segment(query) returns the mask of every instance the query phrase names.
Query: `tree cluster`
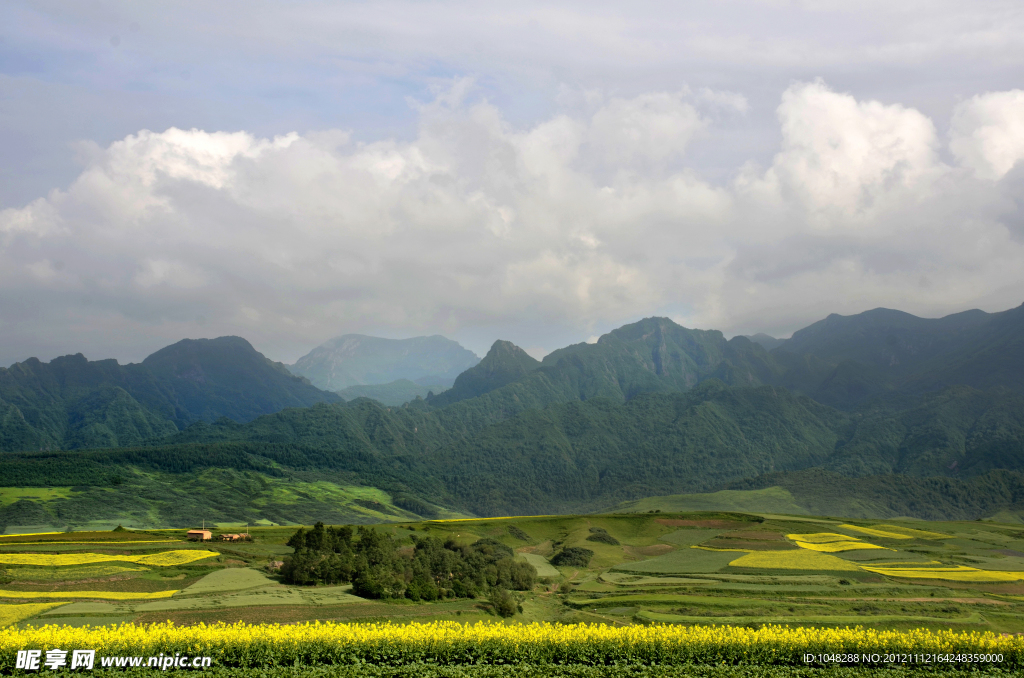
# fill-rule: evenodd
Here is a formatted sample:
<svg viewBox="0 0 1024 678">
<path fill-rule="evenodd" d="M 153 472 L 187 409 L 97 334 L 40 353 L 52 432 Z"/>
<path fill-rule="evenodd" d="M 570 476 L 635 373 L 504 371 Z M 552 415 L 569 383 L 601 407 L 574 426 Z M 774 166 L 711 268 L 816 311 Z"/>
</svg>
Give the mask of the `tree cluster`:
<svg viewBox="0 0 1024 678">
<path fill-rule="evenodd" d="M 354 594 L 366 598 L 404 598 L 430 601 L 448 598 L 472 598 L 483 594 L 506 602 L 508 590 L 531 590 L 538 575 L 530 563 L 514 560 L 512 549 L 493 539 L 481 539 L 471 545 L 461 545 L 451 538 L 443 542 L 436 538 L 411 535 L 412 545 L 403 546 L 392 536 L 369 527 L 360 527 L 357 533 L 349 526 L 327 527 L 318 522 L 311 530 L 299 529 L 286 543 L 294 549 L 294 555 L 285 557 L 281 570 L 283 581 L 293 584 L 334 584 L 352 582 Z M 498 613 L 515 608 L 504 604 Z"/>
<path fill-rule="evenodd" d="M 620 543 L 617 539 L 608 533 L 604 528 L 596 527 L 591 527 L 589 531 L 592 533 L 585 540 L 590 541 L 613 545 L 619 545 Z"/>
<path fill-rule="evenodd" d="M 581 567 L 586 567 L 589 563 L 594 554 L 594 550 L 578 547 L 566 547 L 550 559 L 551 564 L 556 566 Z"/>
</svg>

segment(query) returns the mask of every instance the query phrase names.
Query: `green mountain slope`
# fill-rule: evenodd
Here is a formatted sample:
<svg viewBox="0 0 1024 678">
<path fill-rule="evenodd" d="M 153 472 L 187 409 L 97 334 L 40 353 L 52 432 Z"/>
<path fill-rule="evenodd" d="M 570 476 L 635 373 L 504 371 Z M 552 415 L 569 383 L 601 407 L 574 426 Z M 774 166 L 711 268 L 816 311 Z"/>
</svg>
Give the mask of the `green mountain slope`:
<svg viewBox="0 0 1024 678">
<path fill-rule="evenodd" d="M 240 337 L 222 337 L 215 339 L 182 340 L 147 357 L 141 364 L 162 385 L 169 389 L 175 408 L 186 414 L 177 417 L 179 424 L 198 420 L 211 421 L 222 416 L 243 422 L 260 415 L 291 407 L 306 407 L 319 402 L 338 402 L 338 397 L 313 387 L 309 382 L 290 373 L 284 365 L 270 361 Z"/>
<path fill-rule="evenodd" d="M 384 408 L 364 400 L 346 407 L 320 406 L 311 410 L 288 410 L 242 426 L 228 422 L 195 426 L 173 438 L 174 442 L 240 440 L 282 443 L 289 441 L 336 451 L 355 444 L 401 459 L 417 472 L 438 477 L 462 509 L 482 514 L 511 512 L 577 510 L 648 495 L 708 491 L 739 479 L 779 471 L 821 467 L 848 477 L 888 474 L 960 477 L 981 475 L 996 469 L 1024 470 L 1024 398 L 1008 391 L 984 392 L 964 387 L 950 388 L 902 411 L 842 412 L 777 387 L 730 387 L 711 379 L 686 392 L 645 394 L 625 402 L 596 398 L 527 409 L 504 419 L 467 426 L 481 397 L 436 410 L 422 407 Z"/>
<path fill-rule="evenodd" d="M 288 368 L 293 373 L 307 378 L 316 386 L 325 390 L 336 391 L 355 385 L 385 384 L 404 378 L 426 386 L 441 385 L 448 388 L 459 374 L 478 363 L 480 358 L 456 342 L 438 335 L 396 340 L 353 334 L 349 334 L 332 339 L 317 347 Z"/>
<path fill-rule="evenodd" d="M 877 475 L 852 478 L 819 468 L 813 468 L 791 473 L 775 473 L 734 483 L 728 486 L 732 491 L 762 491 L 770 487 L 785 492 L 804 512 L 817 515 L 869 518 L 913 517 L 928 520 L 975 520 L 1006 511 L 1024 512 L 1024 474 L 1019 471 L 994 471 L 967 478 L 924 478 L 901 475 Z"/>
<path fill-rule="evenodd" d="M 773 469 L 799 469 L 822 464 L 834 448 L 845 421 L 843 414 L 782 390 L 766 387 L 734 389 L 713 380 L 687 393 L 646 394 L 622 404 L 603 398 L 552 405 L 544 410 L 532 410 L 487 427 L 470 438 L 438 449 L 423 461 L 429 467 L 439 469 L 445 485 L 465 509 L 482 515 L 523 513 L 530 506 L 533 511 L 554 512 L 600 508 L 627 499 L 649 495 L 709 490 L 733 479 L 758 475 Z"/>
<path fill-rule="evenodd" d="M 972 310 L 936 319 L 927 319 L 888 309 L 877 309 L 849 317 L 832 315 L 799 331 L 771 352 L 784 370 L 779 384 L 811 396 L 821 402 L 846 409 L 853 409 L 873 399 L 894 393 L 919 394 L 955 385 L 964 385 L 982 389 L 1002 387 L 1024 392 L 1024 306 L 993 314 Z"/>
<path fill-rule="evenodd" d="M 466 370 L 457 377 L 451 389 L 428 399 L 431 405 L 438 407 L 482 395 L 499 388 L 522 377 L 538 368 L 541 363 L 510 342 L 498 340 L 494 343 L 486 356 L 476 365 Z"/>
<path fill-rule="evenodd" d="M 959 385 L 928 396 L 906 409 L 897 412 L 881 409 L 854 416 L 849 438 L 837 448 L 829 463 L 829 468 L 846 476 L 897 474 L 920 476 L 952 476 L 977 475 L 998 469 L 1024 469 L 1024 396 L 1007 390 L 982 391 Z"/>
<path fill-rule="evenodd" d="M 250 482 L 285 487 L 318 479 L 338 485 L 377 488 L 407 506 L 425 506 L 482 516 L 596 510 L 648 496 L 781 486 L 806 503 L 810 480 L 800 488 L 785 485 L 786 475 L 816 469 L 848 487 L 876 493 L 857 505 L 855 492 L 840 513 L 929 517 L 950 512 L 959 498 L 989 485 L 978 479 L 1005 472 L 1024 473 L 1021 398 L 1015 394 L 955 387 L 901 412 L 845 413 L 775 386 L 731 387 L 710 379 L 685 393 L 646 393 L 623 403 L 604 398 L 553 404 L 468 429 L 454 416 L 476 398 L 441 409 L 420 406 L 388 407 L 368 399 L 285 410 L 242 424 L 224 418 L 212 423 L 199 422 L 153 446 L 79 452 L 4 454 L 0 471 L 0 487 L 106 487 L 117 494 L 116 477 L 152 494 L 154 482 L 188 487 L 194 476 L 249 474 Z M 1014 475 L 989 503 L 975 499 L 961 507 L 960 516 L 1016 506 Z M 258 519 L 255 509 L 240 499 L 217 503 L 219 514 Z M 900 484 L 919 488 L 887 508 L 881 498 L 899 492 Z M 81 510 L 71 497 L 63 511 Z M 957 491 L 939 502 L 944 486 Z M 823 490 L 815 501 L 827 502 L 831 493 Z M 815 513 L 828 513 L 820 503 L 812 505 Z M 950 454 L 958 454 L 959 464 L 949 464 Z M 273 502 L 261 504 L 269 517 Z M 742 486 L 751 477 L 760 484 Z"/>
<path fill-rule="evenodd" d="M 448 392 L 429 400 L 431 406 L 443 406 L 444 416 L 465 431 L 476 431 L 482 426 L 502 421 L 532 409 L 541 409 L 552 404 L 603 398 L 622 403 L 640 394 L 682 392 L 707 379 L 715 378 L 727 384 L 754 386 L 778 380 L 780 369 L 773 357 L 760 346 L 741 336 L 726 341 L 721 332 L 686 329 L 666 318 L 649 318 L 603 335 L 595 344 L 577 344 L 552 352 L 534 369 L 526 370 L 530 363 L 521 364 L 522 376 L 497 388 L 491 388 L 504 379 L 479 380 L 477 390 L 489 389 L 476 397 L 459 400 Z"/>
<path fill-rule="evenodd" d="M 951 351 L 935 357 L 917 369 L 907 381 L 908 388 L 920 391 L 961 384 L 983 389 L 1003 387 L 1024 393 L 1024 305 L 1016 308 L 991 315 L 986 323 L 973 329 L 955 352 Z"/>
<path fill-rule="evenodd" d="M 974 336 L 974 331 L 987 325 L 991 320 L 991 315 L 978 310 L 967 311 L 936 319 L 920 318 L 901 311 L 879 308 L 851 316 L 832 315 L 796 332 L 780 346 L 784 351 L 798 355 L 813 355 L 830 364 L 838 364 L 848 360 L 897 374 L 907 374 L 937 356 L 955 351 Z"/>
<path fill-rule="evenodd" d="M 318 402 L 338 402 L 338 396 L 317 389 L 259 353 L 241 337 L 224 337 L 211 340 L 184 340 L 151 355 L 141 364 L 119 365 L 115 360 L 89 361 L 81 354 L 57 358 L 46 364 L 33 358 L 0 371 L 0 445 L 2 450 L 65 449 L 135 445 L 147 439 L 169 435 L 194 422 L 227 416 L 242 422 L 287 407 L 306 407 Z"/>
</svg>

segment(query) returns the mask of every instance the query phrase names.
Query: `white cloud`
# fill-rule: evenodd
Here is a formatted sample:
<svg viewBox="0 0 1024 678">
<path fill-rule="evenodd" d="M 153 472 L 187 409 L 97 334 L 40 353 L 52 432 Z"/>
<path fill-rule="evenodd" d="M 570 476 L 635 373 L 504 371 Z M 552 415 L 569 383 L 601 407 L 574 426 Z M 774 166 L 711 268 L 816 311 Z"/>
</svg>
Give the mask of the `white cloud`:
<svg viewBox="0 0 1024 678">
<path fill-rule="evenodd" d="M 149 288 L 159 285 L 165 285 L 183 288 L 199 288 L 209 284 L 210 280 L 203 272 L 188 264 L 181 262 L 162 259 L 148 259 L 141 262 L 140 270 L 134 277 L 134 281 L 140 288 Z"/>
<path fill-rule="evenodd" d="M 49 199 L 40 198 L 21 209 L 9 208 L 0 211 L 0 234 L 6 234 L 7 239 L 16 234 L 30 234 L 38 236 L 44 236 L 58 231 L 61 227 L 61 222 L 57 204 L 60 200 L 59 193 L 53 192 Z"/>
<path fill-rule="evenodd" d="M 280 347 L 274 358 L 293 359 L 327 337 L 350 331 L 535 337 L 534 346 L 563 344 L 654 313 L 671 315 L 692 326 L 782 334 L 830 312 L 854 312 L 881 305 L 925 313 L 955 311 L 1024 282 L 1019 265 L 1024 249 L 1005 224 L 1005 196 L 993 182 L 939 161 L 936 129 L 928 116 L 900 104 L 858 100 L 817 82 L 795 84 L 784 92 L 778 111 L 782 148 L 765 170 L 748 164 L 734 184 L 714 185 L 686 166 L 689 146 L 712 125 L 682 93 L 650 92 L 631 97 L 593 97 L 589 113 L 556 113 L 534 124 L 515 127 L 495 104 L 473 99 L 459 80 L 456 93 L 419 106 L 420 128 L 414 139 L 354 143 L 346 131 L 328 131 L 263 138 L 245 132 L 143 131 L 91 153 L 90 163 L 70 186 L 22 208 L 0 211 L 0 309 L 18 320 L 19 341 L 76 330 L 65 349 L 134 358 L 183 336 L 241 334 L 259 345 Z M 1000 118 L 985 98 L 970 114 L 987 125 Z M 976 156 L 995 167 L 986 150 L 961 161 L 973 170 Z"/>
<path fill-rule="evenodd" d="M 783 95 L 778 111 L 783 140 L 783 148 L 764 177 L 742 177 L 743 188 L 760 193 L 763 198 L 772 193 L 777 201 L 796 201 L 812 215 L 808 225 L 820 229 L 836 229 L 847 225 L 851 217 L 874 216 L 894 207 L 894 202 L 907 201 L 928 194 L 928 184 L 944 171 L 937 158 L 937 135 L 932 121 L 919 112 L 896 104 L 888 105 L 875 101 L 857 101 L 852 95 L 836 93 L 820 81 L 793 85 Z"/>
<path fill-rule="evenodd" d="M 645 94 L 630 100 L 615 98 L 610 101 L 593 116 L 589 132 L 589 142 L 601 155 L 603 160 L 611 164 L 629 163 L 637 159 L 660 162 L 683 154 L 693 137 L 705 127 L 706 123 L 691 104 L 684 101 L 685 93 L 676 94 L 662 93 Z"/>
<path fill-rule="evenodd" d="M 962 164 L 972 169 L 980 177 L 987 179 L 1000 179 L 1024 158 L 1024 91 L 1017 89 L 1011 91 L 993 92 L 975 96 L 957 106 L 954 113 L 950 135 L 950 149 Z"/>
</svg>

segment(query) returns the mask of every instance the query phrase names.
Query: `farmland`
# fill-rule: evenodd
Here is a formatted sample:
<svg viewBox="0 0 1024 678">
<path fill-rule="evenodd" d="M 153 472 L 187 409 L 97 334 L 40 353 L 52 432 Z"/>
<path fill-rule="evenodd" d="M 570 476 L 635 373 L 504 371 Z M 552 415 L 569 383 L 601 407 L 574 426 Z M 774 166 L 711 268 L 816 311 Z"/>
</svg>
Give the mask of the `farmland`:
<svg viewBox="0 0 1024 678">
<path fill-rule="evenodd" d="M 513 592 L 521 611 L 503 620 L 485 597 L 412 602 L 406 599 L 371 600 L 353 596 L 350 586 L 290 586 L 282 583 L 275 566 L 292 551 L 286 544 L 295 527 L 252 527 L 253 542 L 186 542 L 183 530 L 142 532 L 0 537 L 0 620 L 13 631 L 55 624 L 76 628 L 116 623 L 193 625 L 198 623 L 271 624 L 322 621 L 339 624 L 379 623 L 604 624 L 613 630 L 665 623 L 680 628 L 725 625 L 754 629 L 771 627 L 837 629 L 856 626 L 871 632 L 900 631 L 1015 634 L 1024 631 L 1024 527 L 987 522 L 866 521 L 858 524 L 825 518 L 745 513 L 648 513 L 454 520 L 377 525 L 404 549 L 426 536 L 468 545 L 484 537 L 503 543 L 538 570 L 539 582 L 532 591 Z M 587 566 L 554 566 L 549 560 L 563 549 L 586 548 L 594 553 Z M 831 544 L 855 545 L 828 553 L 815 547 Z M 593 534 L 611 535 L 596 541 Z"/>
</svg>

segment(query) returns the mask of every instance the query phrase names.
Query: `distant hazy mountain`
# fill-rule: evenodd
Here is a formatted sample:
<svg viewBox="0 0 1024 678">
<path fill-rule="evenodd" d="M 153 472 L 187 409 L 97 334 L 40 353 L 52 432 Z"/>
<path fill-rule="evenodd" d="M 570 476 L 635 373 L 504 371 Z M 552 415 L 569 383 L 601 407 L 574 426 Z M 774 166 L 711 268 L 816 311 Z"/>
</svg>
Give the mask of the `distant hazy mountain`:
<svg viewBox="0 0 1024 678">
<path fill-rule="evenodd" d="M 313 385 L 326 390 L 337 391 L 356 385 L 384 384 L 403 379 L 427 386 L 441 385 L 449 387 L 459 374 L 480 362 L 479 357 L 456 342 L 439 335 L 417 337 L 399 340 L 348 334 L 330 340 L 314 349 L 287 368 L 294 374 L 308 378 Z"/>
<path fill-rule="evenodd" d="M 775 338 L 763 333 L 758 333 L 754 335 L 746 335 L 746 338 L 753 342 L 758 344 L 770 351 L 775 348 L 783 344 L 787 340 Z"/>
<path fill-rule="evenodd" d="M 146 439 L 167 435 L 196 421 L 213 421 L 226 416 L 242 423 L 287 407 L 307 407 L 318 402 L 339 402 L 337 395 L 321 391 L 260 354 L 245 340 L 236 336 L 215 339 L 183 340 L 154 353 L 139 364 L 120 365 L 114 360 L 89 361 L 82 355 L 64 356 L 45 363 L 33 358 L 0 370 L 0 450 L 65 449 L 135 445 Z"/>
</svg>

